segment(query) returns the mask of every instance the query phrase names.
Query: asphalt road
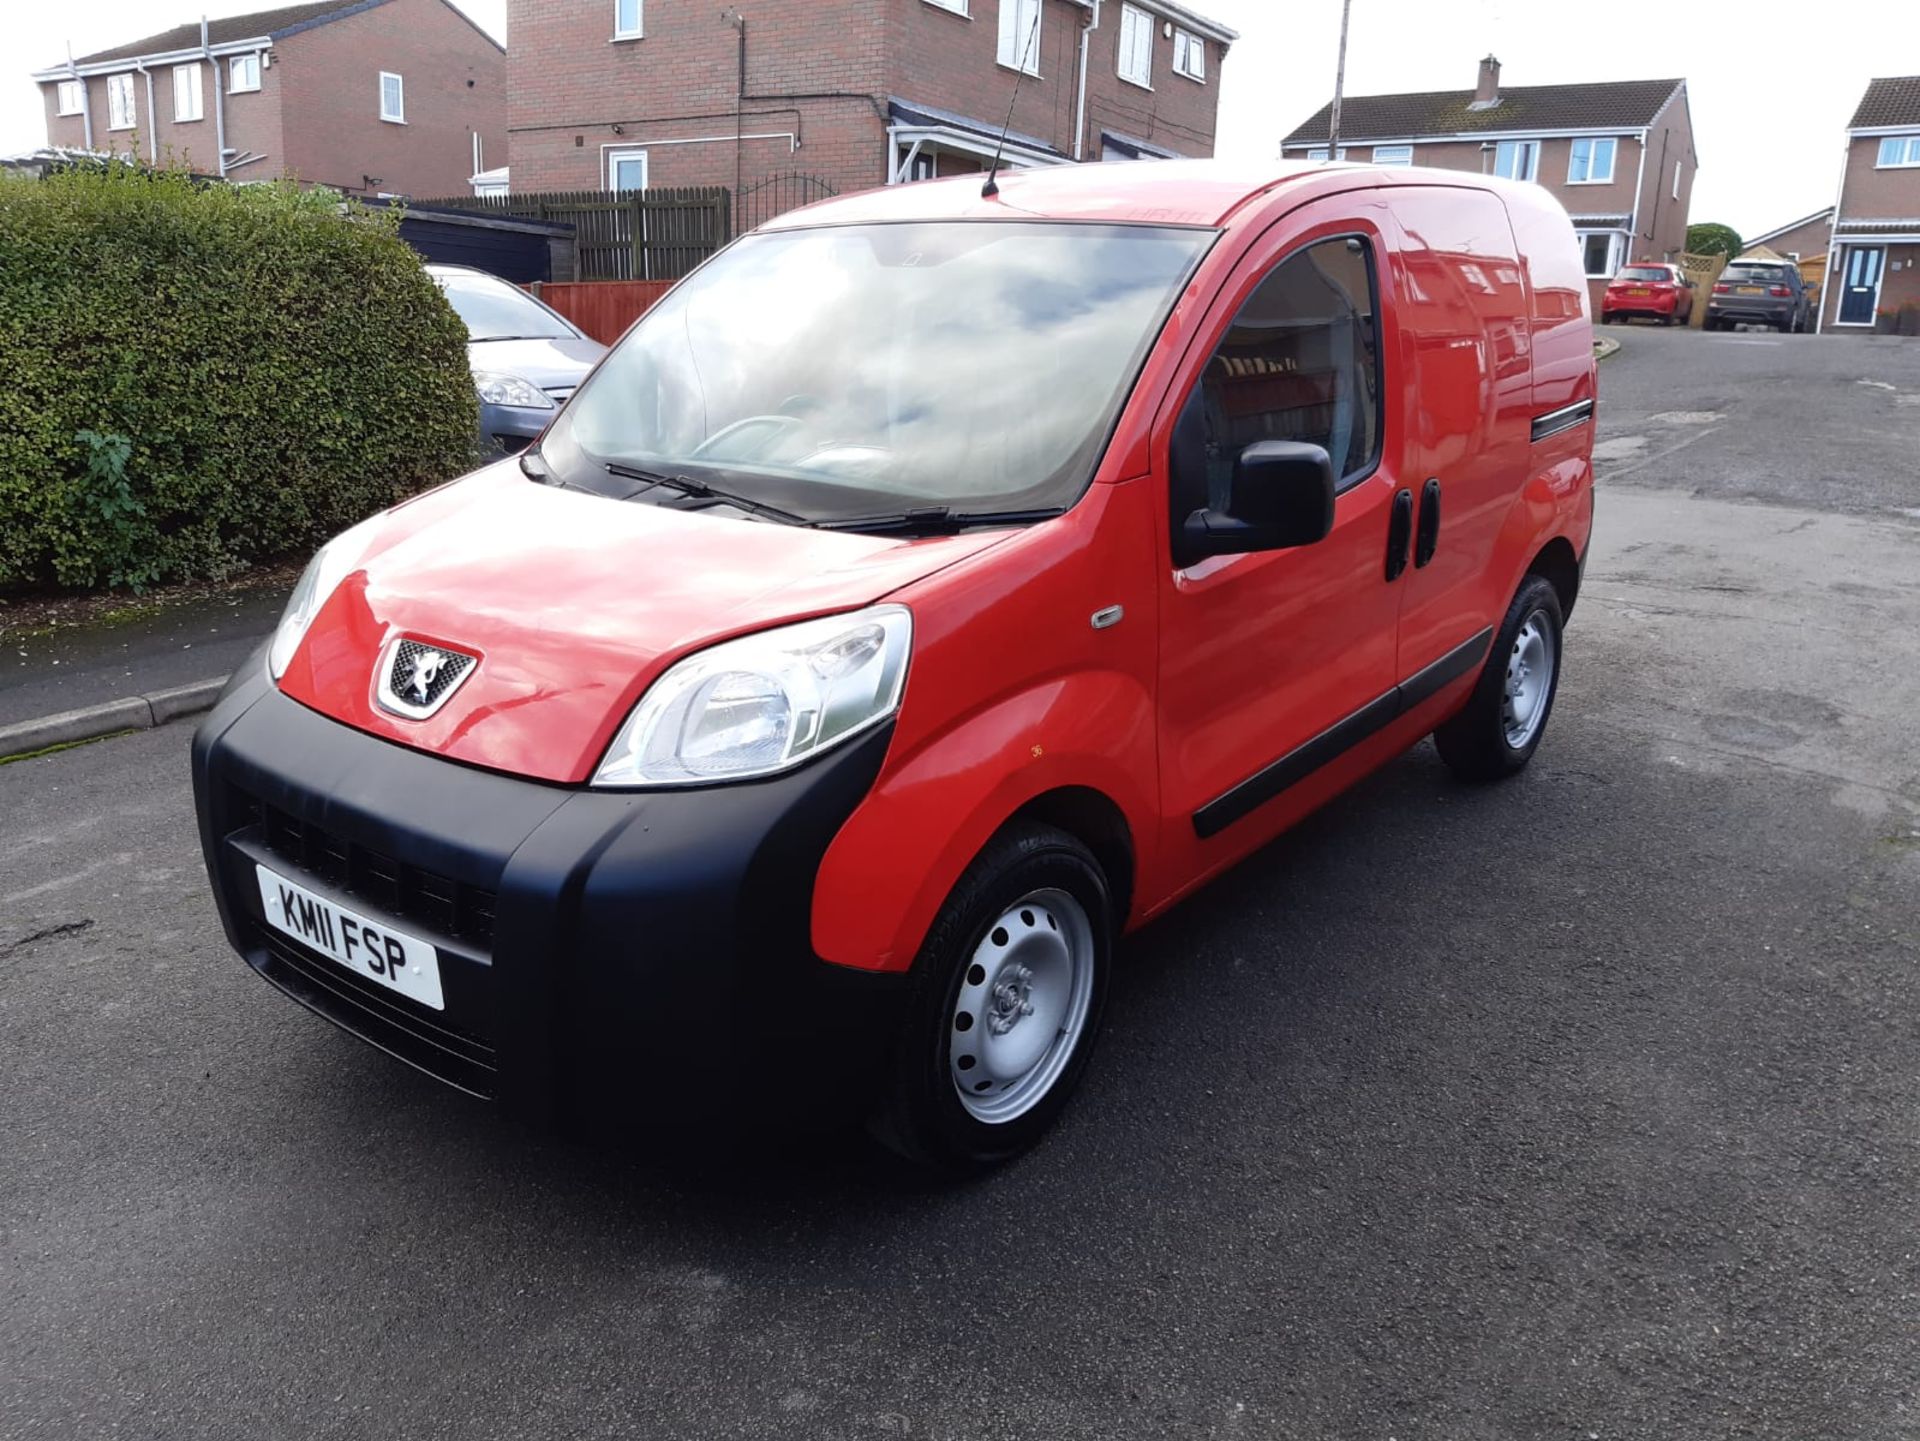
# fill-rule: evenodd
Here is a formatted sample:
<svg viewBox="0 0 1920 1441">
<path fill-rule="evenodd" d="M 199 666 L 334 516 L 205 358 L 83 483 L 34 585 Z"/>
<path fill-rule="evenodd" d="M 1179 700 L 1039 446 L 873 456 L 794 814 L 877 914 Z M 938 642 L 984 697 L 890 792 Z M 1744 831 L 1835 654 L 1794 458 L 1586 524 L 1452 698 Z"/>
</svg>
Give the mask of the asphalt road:
<svg viewBox="0 0 1920 1441">
<path fill-rule="evenodd" d="M 200 875 L 179 725 L 0 769 L 0 1437 L 791 1437 L 1840 1438 L 1920 1437 L 1920 522 L 1920 344 L 1634 332 L 1604 370 L 1600 526 L 1551 734 L 1522 779 L 1487 791 L 1452 784 L 1429 747 L 1414 751 L 1127 945 L 1106 1035 L 1077 1107 L 1041 1151 L 983 1182 L 950 1191 L 909 1184 L 856 1147 L 709 1164 L 612 1154 L 520 1132 L 347 1039 L 271 992 L 225 952 Z"/>
</svg>

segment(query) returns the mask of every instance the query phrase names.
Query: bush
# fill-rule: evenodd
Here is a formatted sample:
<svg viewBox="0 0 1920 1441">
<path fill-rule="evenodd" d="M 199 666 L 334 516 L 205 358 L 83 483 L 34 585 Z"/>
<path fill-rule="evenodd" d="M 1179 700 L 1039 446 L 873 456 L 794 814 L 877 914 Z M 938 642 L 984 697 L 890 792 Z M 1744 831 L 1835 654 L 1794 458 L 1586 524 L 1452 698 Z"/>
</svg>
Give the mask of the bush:
<svg viewBox="0 0 1920 1441">
<path fill-rule="evenodd" d="M 463 326 L 397 233 L 398 217 L 286 185 L 228 187 L 117 165 L 0 182 L 0 585 L 96 586 L 224 576 L 254 559 L 301 553 L 360 518 L 473 463 L 476 416 Z"/>
<path fill-rule="evenodd" d="M 1729 226 L 1719 223 L 1708 222 L 1691 225 L 1687 228 L 1684 249 L 1691 253 L 1705 255 L 1724 255 L 1730 259 L 1743 251 L 1744 243 L 1740 235 Z"/>
</svg>

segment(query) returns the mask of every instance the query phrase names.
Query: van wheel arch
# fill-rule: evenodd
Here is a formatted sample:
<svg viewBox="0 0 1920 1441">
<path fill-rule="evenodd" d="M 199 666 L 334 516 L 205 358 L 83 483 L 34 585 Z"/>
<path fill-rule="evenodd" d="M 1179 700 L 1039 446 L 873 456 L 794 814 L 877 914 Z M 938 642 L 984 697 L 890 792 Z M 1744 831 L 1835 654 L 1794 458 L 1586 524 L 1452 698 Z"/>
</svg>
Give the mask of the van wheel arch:
<svg viewBox="0 0 1920 1441">
<path fill-rule="evenodd" d="M 1553 586 L 1560 603 L 1563 621 L 1571 616 L 1580 586 L 1580 571 L 1578 559 L 1570 542 L 1563 537 L 1555 537 L 1546 544 L 1530 563 L 1526 573 L 1543 577 Z"/>
<path fill-rule="evenodd" d="M 1124 928 L 1131 909 L 1135 882 L 1136 852 L 1131 829 L 1121 808 L 1107 795 L 1090 787 L 1068 786 L 1045 792 L 1027 801 L 1006 820 L 1001 829 L 1023 822 L 1037 822 L 1063 830 L 1088 848 L 1104 874 L 1112 901 L 1114 933 Z"/>
</svg>

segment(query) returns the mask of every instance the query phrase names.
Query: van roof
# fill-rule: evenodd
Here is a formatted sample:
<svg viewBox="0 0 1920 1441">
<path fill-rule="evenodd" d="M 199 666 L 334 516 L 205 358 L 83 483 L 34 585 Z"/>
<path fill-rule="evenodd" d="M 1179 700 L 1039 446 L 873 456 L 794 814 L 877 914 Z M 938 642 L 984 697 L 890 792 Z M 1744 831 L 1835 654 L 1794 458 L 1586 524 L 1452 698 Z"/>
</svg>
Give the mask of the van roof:
<svg viewBox="0 0 1920 1441">
<path fill-rule="evenodd" d="M 820 202 L 775 218 L 766 228 L 781 229 L 827 224 L 948 219 L 1044 219 L 1219 226 L 1248 201 L 1277 187 L 1300 185 L 1332 175 L 1394 176 L 1396 183 L 1430 181 L 1437 173 L 1446 183 L 1495 188 L 1481 176 L 1455 172 L 1285 161 L 1250 164 L 1212 160 L 1168 160 L 1143 162 L 1075 164 L 1000 171 L 997 197 L 982 198 L 983 173 L 878 188 Z"/>
</svg>

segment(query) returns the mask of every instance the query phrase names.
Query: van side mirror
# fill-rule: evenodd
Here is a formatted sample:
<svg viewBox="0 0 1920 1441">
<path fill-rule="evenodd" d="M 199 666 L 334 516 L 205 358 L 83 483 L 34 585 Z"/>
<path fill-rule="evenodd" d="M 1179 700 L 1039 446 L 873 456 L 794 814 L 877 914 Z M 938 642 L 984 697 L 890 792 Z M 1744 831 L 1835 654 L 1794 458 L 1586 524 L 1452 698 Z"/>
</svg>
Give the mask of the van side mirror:
<svg viewBox="0 0 1920 1441">
<path fill-rule="evenodd" d="M 1245 447 L 1234 464 L 1226 510 L 1203 509 L 1192 511 L 1183 524 L 1183 552 L 1192 558 L 1293 548 L 1318 542 L 1330 532 L 1334 516 L 1335 482 L 1330 455 L 1321 445 L 1289 441 L 1261 441 Z"/>
</svg>

